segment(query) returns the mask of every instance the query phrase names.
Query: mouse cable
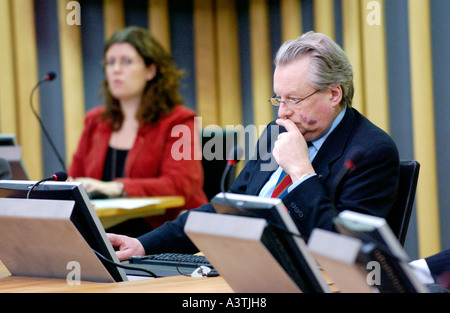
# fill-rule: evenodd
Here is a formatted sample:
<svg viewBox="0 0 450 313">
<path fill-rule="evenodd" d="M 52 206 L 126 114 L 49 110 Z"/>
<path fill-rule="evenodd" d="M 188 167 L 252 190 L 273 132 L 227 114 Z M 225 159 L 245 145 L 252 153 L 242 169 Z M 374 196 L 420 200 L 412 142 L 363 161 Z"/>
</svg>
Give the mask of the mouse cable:
<svg viewBox="0 0 450 313">
<path fill-rule="evenodd" d="M 155 278 L 159 277 L 156 274 L 149 270 L 142 268 L 132 266 L 128 266 L 114 262 L 105 257 L 101 254 L 93 249 L 91 250 L 100 258 L 108 263 L 121 268 L 133 270 L 140 271 L 144 272 Z"/>
</svg>

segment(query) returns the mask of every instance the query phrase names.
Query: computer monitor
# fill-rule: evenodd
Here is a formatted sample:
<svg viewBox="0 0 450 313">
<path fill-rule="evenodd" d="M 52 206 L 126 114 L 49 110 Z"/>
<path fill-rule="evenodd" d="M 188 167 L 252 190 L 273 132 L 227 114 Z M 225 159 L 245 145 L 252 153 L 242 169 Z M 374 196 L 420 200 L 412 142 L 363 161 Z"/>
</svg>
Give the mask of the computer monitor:
<svg viewBox="0 0 450 313">
<path fill-rule="evenodd" d="M 428 292 L 427 288 L 418 279 L 408 264 L 410 260 L 407 254 L 392 231 L 384 218 L 346 210 L 339 213 L 334 222 L 339 232 L 345 235 L 357 238 L 361 240 L 363 244 L 359 253 L 357 262 L 367 269 L 367 265 L 371 262 L 375 262 L 379 264 L 380 274 L 379 282 L 374 285 L 380 292 L 397 293 L 418 293 Z"/>
<path fill-rule="evenodd" d="M 210 201 L 217 213 L 228 214 L 234 214 L 261 218 L 267 221 L 266 235 L 263 240 L 266 247 L 303 292 L 307 293 L 312 292 L 316 293 L 329 292 L 329 287 L 320 271 L 319 267 L 308 250 L 305 242 L 283 203 L 279 198 L 265 198 L 254 196 L 229 193 L 219 193 Z"/>
<path fill-rule="evenodd" d="M 90 201 L 86 192 L 80 183 L 74 182 L 49 182 L 40 183 L 29 195 L 29 199 L 64 200 L 73 200 L 75 204 L 70 219 L 90 247 L 92 249 L 111 261 L 119 264 L 119 261 L 99 219 Z M 31 181 L 9 180 L 4 180 L 0 182 L 0 198 L 16 198 L 27 199 L 27 193 L 31 187 L 35 182 Z M 102 263 L 116 282 L 128 280 L 124 270 L 98 257 Z"/>
<path fill-rule="evenodd" d="M 12 179 L 17 180 L 28 180 L 29 178 L 28 172 L 22 157 L 22 147 L 18 145 L 18 143 L 15 134 L 0 134 L 0 157 L 4 158 L 8 162 L 10 166 L 11 171 Z"/>
<path fill-rule="evenodd" d="M 15 135 L 16 134 L 0 134 L 0 146 L 14 146 L 18 145 L 17 142 Z"/>
</svg>

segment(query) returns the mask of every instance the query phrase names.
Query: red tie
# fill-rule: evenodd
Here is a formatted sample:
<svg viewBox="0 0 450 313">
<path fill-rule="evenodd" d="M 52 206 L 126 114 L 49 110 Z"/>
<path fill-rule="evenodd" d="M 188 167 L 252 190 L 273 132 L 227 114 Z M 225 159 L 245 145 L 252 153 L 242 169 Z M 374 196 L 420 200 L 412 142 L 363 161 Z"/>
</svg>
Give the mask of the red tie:
<svg viewBox="0 0 450 313">
<path fill-rule="evenodd" d="M 278 181 L 276 186 L 271 196 L 273 198 L 282 198 L 287 194 L 287 190 L 288 188 L 292 183 L 291 177 L 283 170 Z M 312 142 L 311 141 L 307 141 L 308 148 L 312 146 Z"/>
<path fill-rule="evenodd" d="M 284 171 L 282 171 L 282 172 L 275 188 L 271 196 L 273 198 L 281 198 L 287 194 L 287 189 L 292 183 L 291 177 Z"/>
</svg>

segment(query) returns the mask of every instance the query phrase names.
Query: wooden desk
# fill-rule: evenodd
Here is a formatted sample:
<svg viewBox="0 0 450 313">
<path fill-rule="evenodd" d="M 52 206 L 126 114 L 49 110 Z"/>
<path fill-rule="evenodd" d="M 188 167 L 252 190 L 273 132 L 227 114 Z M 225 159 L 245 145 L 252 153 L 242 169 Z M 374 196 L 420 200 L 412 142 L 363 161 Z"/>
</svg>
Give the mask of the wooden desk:
<svg viewBox="0 0 450 313">
<path fill-rule="evenodd" d="M 174 208 L 183 206 L 185 202 L 183 197 L 179 196 L 167 196 L 165 197 L 128 198 L 96 200 L 92 201 L 95 210 L 105 229 L 121 223 L 129 219 L 157 215 L 161 215 L 165 213 L 166 209 Z"/>
<path fill-rule="evenodd" d="M 33 277 L 10 276 L 9 272 L 0 261 L 0 293 L 230 293 L 234 292 L 222 277 L 200 277 L 174 276 L 115 283 L 107 283 L 83 282 L 79 285 L 68 285 L 66 280 L 62 279 L 56 279 Z M 339 288 L 330 280 L 326 273 L 322 272 L 333 293 L 339 292 Z"/>
<path fill-rule="evenodd" d="M 62 279 L 54 279 L 30 277 L 9 276 L 0 280 L 0 293 L 231 293 L 233 291 L 222 277 L 197 277 L 175 276 L 152 279 L 148 279 L 116 283 L 105 283 L 83 282 L 79 285 L 68 285 L 66 280 Z"/>
</svg>

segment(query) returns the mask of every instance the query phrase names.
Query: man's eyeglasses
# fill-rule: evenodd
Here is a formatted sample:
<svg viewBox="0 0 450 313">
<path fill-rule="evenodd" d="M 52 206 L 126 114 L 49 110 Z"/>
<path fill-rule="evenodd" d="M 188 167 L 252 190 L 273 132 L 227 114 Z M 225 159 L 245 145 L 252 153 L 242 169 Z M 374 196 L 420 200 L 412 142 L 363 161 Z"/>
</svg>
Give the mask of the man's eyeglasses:
<svg viewBox="0 0 450 313">
<path fill-rule="evenodd" d="M 284 103 L 288 105 L 289 106 L 294 107 L 298 105 L 299 103 L 303 101 L 320 91 L 319 89 L 317 90 L 303 98 L 290 98 L 285 100 L 281 100 L 281 97 L 273 97 L 269 99 L 269 102 L 274 106 L 280 106 L 281 103 Z"/>
</svg>

